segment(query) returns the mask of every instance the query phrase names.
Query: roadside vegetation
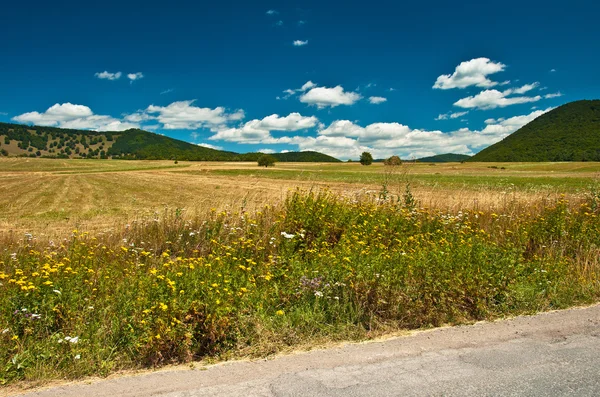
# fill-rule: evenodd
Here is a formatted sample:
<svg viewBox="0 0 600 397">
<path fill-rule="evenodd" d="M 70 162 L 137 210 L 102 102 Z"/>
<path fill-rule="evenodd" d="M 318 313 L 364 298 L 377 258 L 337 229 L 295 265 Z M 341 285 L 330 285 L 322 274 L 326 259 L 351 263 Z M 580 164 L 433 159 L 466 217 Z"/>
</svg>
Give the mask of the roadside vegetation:
<svg viewBox="0 0 600 397">
<path fill-rule="evenodd" d="M 456 324 L 589 303 L 600 299 L 600 193 L 590 189 L 584 198 L 540 200 L 533 205 L 506 205 L 503 210 L 479 209 L 451 211 L 423 207 L 407 187 L 401 194 L 392 194 L 385 188 L 373 194 L 342 195 L 327 191 L 292 191 L 281 204 L 267 205 L 255 211 L 212 211 L 189 218 L 181 209 L 168 210 L 131 223 L 112 233 L 91 233 L 75 230 L 63 239 L 43 241 L 30 234 L 4 240 L 0 258 L 0 382 L 6 384 L 107 374 L 122 369 L 151 367 L 194 360 L 264 355 L 316 342 L 363 339 L 394 330 Z"/>
</svg>

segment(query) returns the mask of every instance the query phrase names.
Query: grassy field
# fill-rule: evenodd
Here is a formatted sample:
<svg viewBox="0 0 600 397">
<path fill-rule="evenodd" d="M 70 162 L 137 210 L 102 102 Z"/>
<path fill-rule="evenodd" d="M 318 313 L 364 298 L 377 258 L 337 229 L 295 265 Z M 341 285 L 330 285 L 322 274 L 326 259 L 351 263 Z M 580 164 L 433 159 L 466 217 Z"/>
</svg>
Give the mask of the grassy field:
<svg viewBox="0 0 600 397">
<path fill-rule="evenodd" d="M 259 168 L 253 163 L 174 163 L 170 161 L 145 161 L 18 159 L 0 159 L 0 239 L 9 234 L 30 232 L 42 236 L 60 235 L 72 229 L 102 231 L 173 208 L 183 209 L 191 215 L 198 215 L 211 209 L 240 208 L 251 210 L 266 204 L 280 202 L 293 188 L 316 189 L 327 187 L 341 195 L 358 195 L 382 191 L 384 184 L 391 193 L 403 194 L 407 184 L 422 206 L 451 209 L 504 207 L 515 202 L 528 203 L 562 194 L 580 197 L 597 179 L 600 167 L 597 163 L 483 164 L 408 164 L 391 170 L 381 164 L 364 167 L 356 163 L 333 164 L 281 163 L 270 169 Z"/>
<path fill-rule="evenodd" d="M 597 175 L 599 163 L 515 164 L 409 164 L 394 168 L 376 164 L 367 168 L 356 164 L 279 164 L 264 170 L 251 163 L 187 163 L 130 161 L 1 159 L 0 168 L 0 384 L 33 385 L 56 379 L 70 379 L 207 358 L 254 357 L 335 340 L 361 340 L 391 331 L 470 322 L 594 302 L 600 299 L 600 194 Z"/>
</svg>

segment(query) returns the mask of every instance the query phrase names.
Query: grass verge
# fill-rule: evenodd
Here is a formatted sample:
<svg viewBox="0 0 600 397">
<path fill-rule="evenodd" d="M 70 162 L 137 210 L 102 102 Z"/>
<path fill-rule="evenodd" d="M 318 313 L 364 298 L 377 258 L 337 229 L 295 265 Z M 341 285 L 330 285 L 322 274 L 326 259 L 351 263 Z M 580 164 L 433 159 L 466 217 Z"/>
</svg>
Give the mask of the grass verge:
<svg viewBox="0 0 600 397">
<path fill-rule="evenodd" d="M 0 376 L 1 384 L 107 374 L 120 369 L 148 367 L 206 358 L 225 358 L 241 355 L 263 355 L 316 340 L 360 339 L 388 329 L 410 329 L 460 323 L 559 308 L 596 301 L 600 296 L 600 197 L 595 193 L 576 203 L 562 199 L 532 207 L 511 208 L 500 214 L 483 211 L 446 212 L 420 208 L 407 189 L 403 197 L 344 198 L 328 192 L 294 192 L 279 206 L 267 206 L 255 213 L 216 211 L 194 219 L 186 219 L 178 209 L 130 225 L 122 232 L 94 236 L 76 231 L 63 241 L 37 242 L 33 236 L 5 241 L 0 256 Z"/>
</svg>

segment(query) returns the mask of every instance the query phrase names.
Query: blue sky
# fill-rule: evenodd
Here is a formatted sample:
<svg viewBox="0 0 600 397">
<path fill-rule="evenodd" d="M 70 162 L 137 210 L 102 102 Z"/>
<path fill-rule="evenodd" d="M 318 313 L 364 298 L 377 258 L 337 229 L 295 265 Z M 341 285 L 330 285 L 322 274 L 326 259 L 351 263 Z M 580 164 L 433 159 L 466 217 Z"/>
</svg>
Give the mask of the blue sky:
<svg viewBox="0 0 600 397">
<path fill-rule="evenodd" d="M 111 0 L 102 2 L 13 2 L 2 6 L 3 22 L 0 26 L 0 121 L 113 131 L 138 127 L 190 142 L 240 152 L 254 151 L 317 150 L 343 159 L 356 158 L 366 149 L 378 158 L 396 154 L 406 158 L 449 152 L 472 154 L 497 141 L 552 108 L 574 100 L 600 98 L 600 34 L 597 28 L 600 3 L 591 1 L 552 2 L 548 1 L 455 2 L 333 1 L 267 1 L 179 2 L 157 3 Z"/>
</svg>

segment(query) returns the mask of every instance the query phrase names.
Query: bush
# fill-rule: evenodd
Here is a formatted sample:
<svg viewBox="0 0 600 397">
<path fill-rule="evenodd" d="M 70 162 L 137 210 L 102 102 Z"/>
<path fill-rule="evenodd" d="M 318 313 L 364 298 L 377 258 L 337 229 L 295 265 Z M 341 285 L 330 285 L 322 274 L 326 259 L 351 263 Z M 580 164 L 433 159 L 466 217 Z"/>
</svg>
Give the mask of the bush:
<svg viewBox="0 0 600 397">
<path fill-rule="evenodd" d="M 373 161 L 373 157 L 372 157 L 371 153 L 367 152 L 363 152 L 360 157 L 360 163 L 363 165 L 371 165 Z"/>
<path fill-rule="evenodd" d="M 267 167 L 272 166 L 275 164 L 276 160 L 273 156 L 266 154 L 262 154 L 258 159 L 258 166 L 262 166 Z"/>
<path fill-rule="evenodd" d="M 385 166 L 386 165 L 393 166 L 397 166 L 402 164 L 402 162 L 400 158 L 398 156 L 394 155 L 384 161 Z"/>
</svg>

